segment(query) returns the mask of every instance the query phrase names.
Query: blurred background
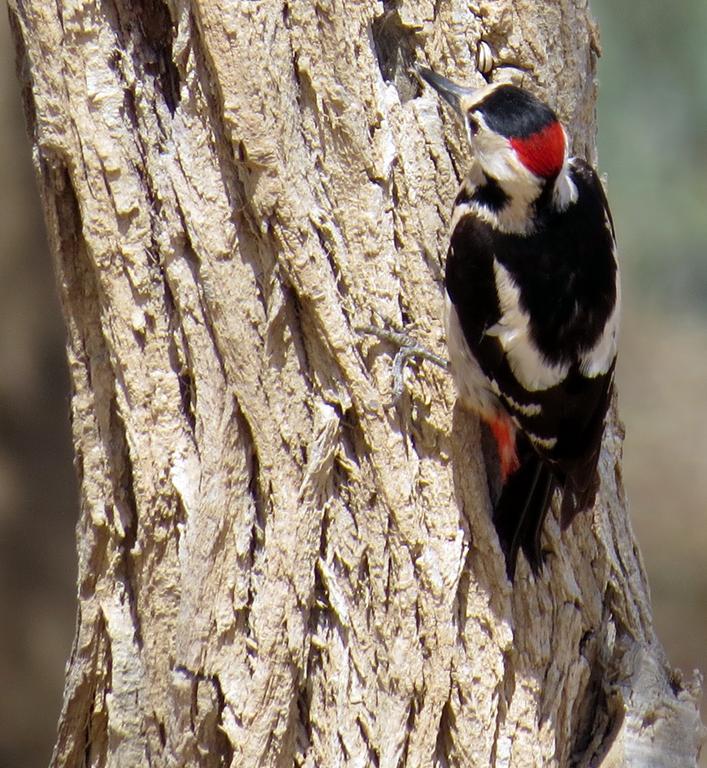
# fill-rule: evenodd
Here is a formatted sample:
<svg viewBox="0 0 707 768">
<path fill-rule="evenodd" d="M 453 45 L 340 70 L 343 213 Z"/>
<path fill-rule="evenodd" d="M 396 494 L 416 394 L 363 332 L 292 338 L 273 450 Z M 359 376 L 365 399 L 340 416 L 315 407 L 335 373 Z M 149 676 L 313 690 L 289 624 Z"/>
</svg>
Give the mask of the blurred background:
<svg viewBox="0 0 707 768">
<path fill-rule="evenodd" d="M 677 4 L 643 0 L 639 10 L 611 0 L 591 0 L 600 25 L 604 54 L 600 62 L 599 144 L 601 171 L 606 174 L 623 264 L 625 306 L 619 372 L 621 414 L 626 426 L 624 467 L 631 514 L 650 579 L 658 633 L 673 664 L 689 673 L 696 667 L 707 669 L 707 257 L 707 2 L 688 0 Z M 0 768 L 31 768 L 48 765 L 59 713 L 64 671 L 74 631 L 76 562 L 74 531 L 78 509 L 69 424 L 69 384 L 63 348 L 63 331 L 25 133 L 5 8 L 0 13 L 0 348 L 0 596 Z"/>
<path fill-rule="evenodd" d="M 49 764 L 61 702 L 64 670 L 73 637 L 77 570 L 74 537 L 78 506 L 69 420 L 69 380 L 64 354 L 64 333 L 45 236 L 15 73 L 14 48 L 9 38 L 7 11 L 4 1 L 0 7 L 0 362 L 0 590 L 0 768 L 33 768 Z"/>
<path fill-rule="evenodd" d="M 707 17 L 705 0 L 685 0 L 679 4 L 650 0 L 628 5 L 609 0 L 590 0 L 600 28 L 603 53 L 599 68 L 599 155 L 601 172 L 605 174 L 619 243 L 625 299 L 618 369 L 620 413 L 626 427 L 624 474 L 631 516 L 649 577 L 657 632 L 673 664 L 689 675 L 695 667 L 707 672 L 707 305 Z M 700 764 L 707 767 L 707 753 Z"/>
</svg>

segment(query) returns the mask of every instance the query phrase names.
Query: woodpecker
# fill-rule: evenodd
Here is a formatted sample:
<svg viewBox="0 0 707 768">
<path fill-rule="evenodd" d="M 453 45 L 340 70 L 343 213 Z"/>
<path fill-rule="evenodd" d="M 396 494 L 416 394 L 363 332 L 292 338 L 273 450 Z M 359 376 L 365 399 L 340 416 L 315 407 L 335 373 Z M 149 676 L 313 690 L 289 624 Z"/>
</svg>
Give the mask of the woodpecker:
<svg viewBox="0 0 707 768">
<path fill-rule="evenodd" d="M 419 67 L 419 74 L 461 117 L 473 159 L 454 202 L 445 275 L 446 301 L 445 321 L 451 368 L 462 405 L 477 412 L 489 426 L 498 450 L 502 488 L 492 516 L 505 557 L 507 574 L 512 582 L 521 549 L 536 576 L 542 564 L 541 533 L 555 490 L 561 492 L 560 523 L 564 531 L 579 512 L 592 508 L 599 485 L 597 466 L 606 415 L 612 393 L 620 310 L 620 280 L 612 218 L 600 180 L 588 162 L 568 155 L 568 135 L 552 109 L 529 92 L 510 84 L 493 84 L 477 89 L 461 86 L 429 70 Z"/>
</svg>

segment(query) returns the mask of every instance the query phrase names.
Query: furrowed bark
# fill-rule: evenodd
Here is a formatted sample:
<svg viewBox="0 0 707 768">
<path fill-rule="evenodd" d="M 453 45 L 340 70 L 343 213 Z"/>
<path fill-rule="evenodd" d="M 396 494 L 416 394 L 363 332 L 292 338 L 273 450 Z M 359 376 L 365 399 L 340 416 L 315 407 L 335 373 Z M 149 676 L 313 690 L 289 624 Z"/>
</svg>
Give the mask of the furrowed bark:
<svg viewBox="0 0 707 768">
<path fill-rule="evenodd" d="M 9 0 L 28 122 L 67 327 L 76 464 L 80 480 L 78 623 L 52 765 L 415 766 L 694 765 L 699 741 L 698 682 L 683 684 L 669 666 L 653 630 L 645 576 L 626 512 L 620 470 L 621 426 L 612 416 L 601 461 L 602 489 L 596 511 L 577 520 L 561 541 L 556 520 L 548 523 L 546 572 L 535 581 L 522 561 L 511 588 L 491 521 L 487 480 L 478 423 L 458 408 L 448 374 L 425 362 L 408 369 L 404 399 L 391 405 L 393 346 L 359 330 L 369 324 L 406 327 L 427 346 L 444 355 L 441 278 L 450 206 L 467 159 L 458 127 L 408 71 L 415 60 L 457 79 L 480 83 L 474 56 L 482 38 L 495 52 L 494 79 L 512 79 L 545 97 L 565 120 L 577 154 L 594 161 L 596 31 L 585 7 L 565 0 L 538 5 L 524 0 L 468 3 L 309 1 L 257 3 L 163 0 L 47 3 Z"/>
</svg>

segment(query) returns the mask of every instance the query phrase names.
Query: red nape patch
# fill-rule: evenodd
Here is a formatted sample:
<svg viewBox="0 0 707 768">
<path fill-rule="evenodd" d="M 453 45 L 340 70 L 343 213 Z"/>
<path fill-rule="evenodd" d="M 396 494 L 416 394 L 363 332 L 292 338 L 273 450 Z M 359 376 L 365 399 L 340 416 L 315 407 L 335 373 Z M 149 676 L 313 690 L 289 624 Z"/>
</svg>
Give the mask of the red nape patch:
<svg viewBox="0 0 707 768">
<path fill-rule="evenodd" d="M 502 484 L 504 484 L 510 475 L 518 469 L 519 463 L 516 452 L 515 429 L 512 423 L 507 419 L 500 418 L 488 421 L 489 426 L 496 442 L 500 463 L 500 467 Z"/>
<path fill-rule="evenodd" d="M 536 133 L 526 138 L 511 138 L 510 142 L 516 153 L 526 168 L 536 175 L 545 178 L 550 178 L 558 174 L 563 164 L 565 148 L 564 132 L 559 122 L 555 121 Z"/>
</svg>

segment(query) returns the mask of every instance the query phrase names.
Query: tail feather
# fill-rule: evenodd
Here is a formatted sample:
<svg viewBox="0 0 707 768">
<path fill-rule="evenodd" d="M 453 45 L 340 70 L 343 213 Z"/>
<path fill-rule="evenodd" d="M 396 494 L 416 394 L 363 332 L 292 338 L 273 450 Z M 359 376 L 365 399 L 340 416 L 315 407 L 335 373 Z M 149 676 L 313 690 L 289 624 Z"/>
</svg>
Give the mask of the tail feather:
<svg viewBox="0 0 707 768">
<path fill-rule="evenodd" d="M 568 475 L 563 488 L 563 495 L 560 513 L 560 524 L 563 531 L 567 529 L 577 515 L 581 512 L 591 508 L 594 503 L 598 489 L 599 483 L 598 476 L 595 471 L 587 484 L 580 485 L 575 482 L 572 475 Z"/>
<path fill-rule="evenodd" d="M 599 487 L 599 476 L 597 470 L 597 465 L 599 454 L 599 445 L 595 450 L 579 461 L 568 463 L 565 467 L 565 478 L 562 494 L 562 503 L 560 513 L 560 523 L 563 531 L 567 529 L 577 515 L 593 506 Z"/>
<path fill-rule="evenodd" d="M 541 532 L 550 504 L 552 493 L 557 481 L 549 465 L 534 453 L 525 458 L 518 470 L 508 478 L 495 507 L 493 521 L 499 537 L 506 561 L 506 568 L 509 579 L 513 581 L 519 551 L 522 549 L 534 573 L 538 573 L 542 565 L 543 559 L 541 548 Z"/>
<path fill-rule="evenodd" d="M 549 510 L 553 491 L 559 486 L 562 490 L 562 500 L 560 512 L 560 523 L 562 530 L 566 530 L 578 513 L 592 508 L 598 490 L 599 482 L 596 465 L 587 464 L 566 473 L 552 466 L 535 453 L 524 455 L 519 469 L 509 477 L 502 489 L 494 510 L 493 520 L 506 560 L 506 568 L 509 579 L 513 582 L 519 551 L 523 551 L 534 574 L 538 574 L 543 562 L 541 539 L 543 525 Z"/>
<path fill-rule="evenodd" d="M 593 506 L 599 487 L 599 478 L 597 467 L 599 457 L 602 421 L 597 429 L 593 447 L 579 456 L 552 461 L 539 456 L 522 433 L 517 436 L 517 469 L 507 476 L 502 475 L 504 483 L 494 510 L 493 521 L 504 552 L 508 577 L 513 582 L 518 554 L 522 550 L 534 574 L 538 574 L 543 562 L 541 543 L 542 528 L 550 507 L 552 495 L 555 488 L 561 488 L 562 498 L 559 518 L 562 531 L 566 530 L 577 515 Z"/>
</svg>

